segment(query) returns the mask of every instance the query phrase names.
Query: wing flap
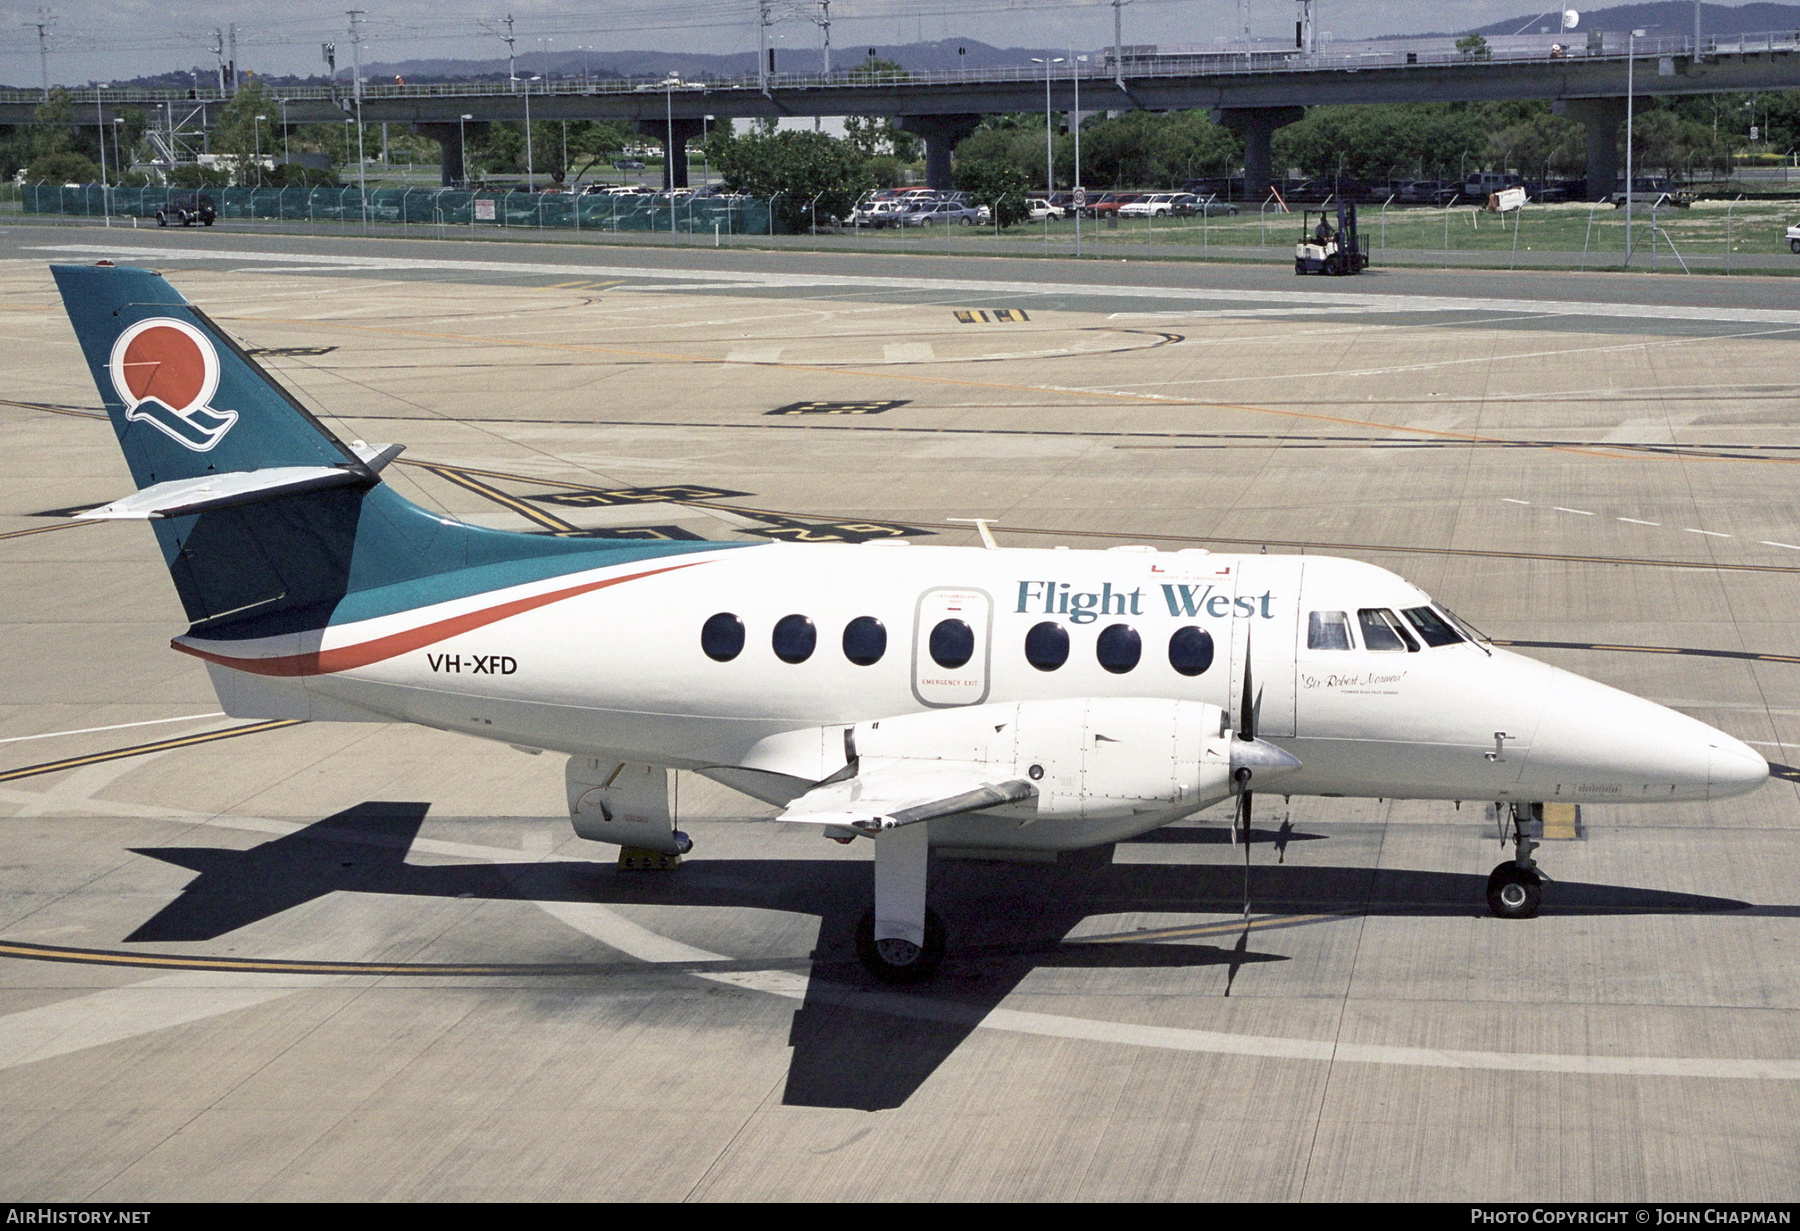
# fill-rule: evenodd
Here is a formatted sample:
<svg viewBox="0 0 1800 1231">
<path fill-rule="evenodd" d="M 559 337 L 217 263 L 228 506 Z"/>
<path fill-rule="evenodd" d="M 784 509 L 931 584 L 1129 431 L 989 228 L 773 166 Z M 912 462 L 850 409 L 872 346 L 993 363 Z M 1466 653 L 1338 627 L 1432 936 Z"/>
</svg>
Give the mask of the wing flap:
<svg viewBox="0 0 1800 1231">
<path fill-rule="evenodd" d="M 977 765 L 962 766 L 899 760 L 871 766 L 866 758 L 855 776 L 821 783 L 793 801 L 778 819 L 795 822 L 848 827 L 872 834 L 897 827 L 1027 800 L 1037 795 L 1037 787 L 1025 778 L 998 780 Z"/>
</svg>

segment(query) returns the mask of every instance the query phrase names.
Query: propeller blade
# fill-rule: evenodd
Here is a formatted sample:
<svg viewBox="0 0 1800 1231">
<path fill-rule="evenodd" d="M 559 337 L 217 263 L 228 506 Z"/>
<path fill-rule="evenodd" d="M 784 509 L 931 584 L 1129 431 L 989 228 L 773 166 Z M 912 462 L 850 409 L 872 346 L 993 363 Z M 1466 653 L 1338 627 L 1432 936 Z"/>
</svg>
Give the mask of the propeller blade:
<svg viewBox="0 0 1800 1231">
<path fill-rule="evenodd" d="M 1238 735 L 1242 740 L 1255 740 L 1255 716 L 1253 702 L 1253 689 L 1251 655 L 1251 627 L 1247 624 L 1245 630 L 1245 659 L 1242 694 L 1238 730 Z"/>
<path fill-rule="evenodd" d="M 1250 886 L 1251 866 L 1251 827 L 1253 806 L 1252 771 L 1247 768 L 1240 768 L 1235 776 L 1239 786 L 1238 823 L 1234 828 L 1240 828 L 1244 853 L 1244 897 L 1243 914 L 1246 921 L 1250 918 L 1251 898 Z"/>
</svg>

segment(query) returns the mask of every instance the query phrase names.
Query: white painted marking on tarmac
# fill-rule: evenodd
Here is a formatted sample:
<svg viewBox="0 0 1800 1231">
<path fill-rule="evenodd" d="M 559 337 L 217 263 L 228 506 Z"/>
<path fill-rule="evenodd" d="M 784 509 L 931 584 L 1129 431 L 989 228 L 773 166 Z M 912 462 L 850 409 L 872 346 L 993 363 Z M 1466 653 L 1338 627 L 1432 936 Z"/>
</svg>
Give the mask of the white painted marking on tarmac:
<svg viewBox="0 0 1800 1231">
<path fill-rule="evenodd" d="M 1595 516 L 1594 512 L 1558 506 L 1553 506 L 1554 511 L 1558 511 L 1587 516 Z"/>
<path fill-rule="evenodd" d="M 0 739 L 1 744 L 117 730 L 153 725 L 217 718 L 226 716 L 223 711 L 210 713 L 85 728 Z"/>
<path fill-rule="evenodd" d="M 1735 537 L 1727 533 L 1707 531 L 1702 529 L 1690 528 L 1682 528 L 1684 532 L 1713 537 L 1721 537 L 1728 538 Z"/>
<path fill-rule="evenodd" d="M 784 348 L 779 346 L 771 347 L 766 346 L 756 347 L 735 347 L 727 353 L 726 361 L 733 363 L 778 363 Z"/>
<path fill-rule="evenodd" d="M 1616 520 L 1627 523 L 1660 527 L 1661 523 L 1639 519 L 1624 517 L 1618 517 Z"/>
<path fill-rule="evenodd" d="M 927 342 L 887 343 L 883 348 L 884 363 L 904 363 L 930 361 L 936 357 L 932 344 Z"/>
<path fill-rule="evenodd" d="M 0 1070 L 32 1063 L 261 1005 L 331 981 L 331 976 L 229 972 L 185 972 L 118 987 L 0 1017 Z"/>
<path fill-rule="evenodd" d="M 1512 503 L 1520 505 L 1525 505 L 1529 506 L 1532 502 L 1510 498 L 1501 498 L 1503 502 Z"/>
<path fill-rule="evenodd" d="M 1794 550 L 1800 550 L 1800 546 L 1772 541 L 1760 541 L 1761 545 L 1765 545 L 1769 546 Z"/>
<path fill-rule="evenodd" d="M 1707 321 L 1800 326 L 1800 311 L 1790 310 L 1413 295 L 1315 291 L 1213 290 L 1201 288 L 808 273 L 767 273 L 733 270 L 659 270 L 636 266 L 589 266 L 557 263 L 319 255 L 237 249 L 198 249 L 121 243 L 110 246 L 83 244 L 29 246 L 27 250 L 77 255 L 266 263 L 293 268 L 303 261 L 346 270 L 426 270 L 610 278 L 650 279 L 663 283 L 714 278 L 723 290 L 732 286 L 775 288 L 848 288 L 969 294 L 1123 297 L 1193 301 L 1211 296 L 1237 305 L 1251 301 L 1311 308 L 1330 307 L 1385 311 L 1493 311 L 1618 319 Z"/>
</svg>

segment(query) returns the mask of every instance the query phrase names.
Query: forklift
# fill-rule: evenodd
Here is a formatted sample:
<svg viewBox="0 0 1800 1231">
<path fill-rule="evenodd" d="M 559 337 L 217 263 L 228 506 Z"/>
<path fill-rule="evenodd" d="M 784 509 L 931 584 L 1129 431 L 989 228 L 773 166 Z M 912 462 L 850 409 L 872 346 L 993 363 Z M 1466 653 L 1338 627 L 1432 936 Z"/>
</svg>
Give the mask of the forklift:
<svg viewBox="0 0 1800 1231">
<path fill-rule="evenodd" d="M 1359 233 L 1355 203 L 1338 200 L 1335 209 L 1335 229 L 1331 210 L 1304 211 L 1302 233 L 1295 249 L 1295 274 L 1347 275 L 1359 273 L 1368 267 L 1369 255 Z"/>
</svg>

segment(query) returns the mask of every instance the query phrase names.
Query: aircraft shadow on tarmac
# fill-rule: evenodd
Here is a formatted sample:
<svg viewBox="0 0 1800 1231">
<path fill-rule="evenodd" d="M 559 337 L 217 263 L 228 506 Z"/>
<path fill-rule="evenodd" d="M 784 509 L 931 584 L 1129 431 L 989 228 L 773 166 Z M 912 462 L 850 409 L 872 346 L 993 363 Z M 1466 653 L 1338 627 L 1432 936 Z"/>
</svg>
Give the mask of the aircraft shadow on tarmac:
<svg viewBox="0 0 1800 1231">
<path fill-rule="evenodd" d="M 1063 967 L 1128 969 L 1223 966 L 1227 991 L 1243 966 L 1289 959 L 1250 948 L 1251 933 L 1238 931 L 1224 946 L 1168 940 L 1064 940 L 1089 916 L 1139 912 L 1237 914 L 1245 879 L 1241 863 L 1116 864 L 1110 847 L 1065 857 L 1055 865 L 933 859 L 931 896 L 951 935 L 950 952 L 932 984 L 902 989 L 881 988 L 861 972 L 850 939 L 872 891 L 870 864 L 837 860 L 696 860 L 670 873 L 620 873 L 611 861 L 416 866 L 405 859 L 430 806 L 424 803 L 367 802 L 250 849 L 147 847 L 136 852 L 198 873 L 179 896 L 125 938 L 130 943 L 209 941 L 336 891 L 413 896 L 759 908 L 818 915 L 821 923 L 806 997 L 794 1018 L 785 1103 L 874 1110 L 900 1106 L 1032 970 Z M 1257 914 L 1462 916 L 1484 913 L 1485 874 L 1257 863 L 1250 877 Z M 1559 880 L 1545 887 L 1543 914 L 1735 912 L 1751 908 L 1746 901 Z M 1229 842 L 1213 829 L 1168 829 L 1155 842 Z M 1284 827 L 1255 832 L 1258 845 L 1320 840 Z"/>
</svg>

